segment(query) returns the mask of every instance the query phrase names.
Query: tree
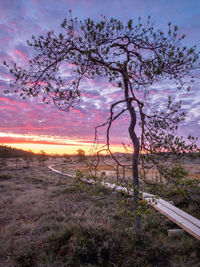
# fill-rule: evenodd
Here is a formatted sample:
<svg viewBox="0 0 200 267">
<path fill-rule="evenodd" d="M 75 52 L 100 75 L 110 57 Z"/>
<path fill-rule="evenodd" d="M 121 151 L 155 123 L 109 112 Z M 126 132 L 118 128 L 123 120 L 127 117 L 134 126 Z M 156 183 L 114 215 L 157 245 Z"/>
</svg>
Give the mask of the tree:
<svg viewBox="0 0 200 267">
<path fill-rule="evenodd" d="M 44 162 L 49 159 L 48 158 L 48 157 L 46 153 L 42 150 L 39 151 L 41 152 L 37 154 L 37 158 L 40 166 L 44 166 Z"/>
<path fill-rule="evenodd" d="M 28 153 L 27 152 L 24 156 L 24 160 L 26 163 L 26 168 L 30 168 L 30 165 L 33 160 L 33 153 L 29 148 Z M 16 164 L 17 166 L 17 163 Z"/>
<path fill-rule="evenodd" d="M 81 162 L 85 161 L 87 159 L 85 153 L 85 151 L 81 149 L 79 149 L 78 151 L 77 149 L 78 160 Z"/>
<path fill-rule="evenodd" d="M 4 63 L 10 70 L 15 79 L 11 83 L 11 91 L 17 93 L 24 98 L 32 96 L 42 96 L 44 103 L 52 102 L 61 110 L 67 111 L 79 102 L 81 94 L 81 80 L 85 78 L 94 79 L 97 77 L 102 77 L 106 79 L 115 86 L 122 88 L 122 97 L 112 104 L 110 108 L 110 115 L 106 122 L 100 126 L 107 126 L 107 149 L 112 156 L 114 160 L 116 160 L 110 149 L 110 142 L 109 135 L 111 126 L 114 121 L 127 111 L 130 116 L 129 134 L 133 145 L 132 166 L 133 187 L 134 195 L 134 208 L 136 213 L 138 205 L 139 191 L 138 163 L 140 151 L 144 150 L 148 150 L 153 136 L 149 130 L 148 126 L 152 126 L 156 123 L 161 125 L 163 120 L 168 121 L 173 114 L 174 105 L 168 103 L 169 109 L 169 113 L 151 113 L 151 109 L 148 110 L 149 105 L 145 105 L 148 100 L 148 93 L 153 84 L 161 80 L 166 80 L 174 83 L 178 89 L 184 89 L 189 90 L 188 82 L 194 80 L 191 72 L 196 70 L 199 66 L 198 59 L 198 54 L 195 47 L 188 48 L 181 45 L 181 41 L 185 36 L 179 36 L 177 30 L 177 26 L 172 27 L 169 22 L 167 34 L 160 30 L 156 30 L 150 18 L 143 24 L 140 17 L 135 24 L 131 19 L 125 24 L 118 20 L 111 18 L 110 20 L 104 17 L 99 21 L 94 21 L 89 18 L 84 21 L 79 21 L 71 16 L 70 19 L 64 19 L 62 25 L 62 32 L 58 36 L 52 31 L 48 32 L 45 36 L 42 35 L 37 38 L 32 35 L 32 41 L 28 41 L 28 45 L 32 47 L 37 53 L 36 57 L 29 61 L 29 66 L 25 69 L 18 66 L 15 62 L 12 66 L 5 62 Z M 61 71 L 63 62 L 72 65 L 72 75 L 73 79 L 69 81 L 62 75 Z M 136 123 L 137 117 L 140 123 L 141 130 L 140 139 L 136 132 Z M 138 216 L 135 216 L 136 231 L 140 231 L 140 220 Z M 141 98 L 139 92 L 143 92 L 143 97 Z M 163 129 L 169 127 L 166 123 Z M 180 109 L 179 104 L 175 108 Z"/>
</svg>

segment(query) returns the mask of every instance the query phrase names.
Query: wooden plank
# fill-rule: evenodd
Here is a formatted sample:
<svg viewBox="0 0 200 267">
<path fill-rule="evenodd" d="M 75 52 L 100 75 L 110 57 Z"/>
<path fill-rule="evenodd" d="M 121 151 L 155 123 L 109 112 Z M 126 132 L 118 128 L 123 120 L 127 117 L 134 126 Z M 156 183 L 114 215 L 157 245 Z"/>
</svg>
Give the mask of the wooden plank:
<svg viewBox="0 0 200 267">
<path fill-rule="evenodd" d="M 64 175 L 63 173 L 57 170 L 56 170 L 50 166 L 49 167 L 50 169 L 55 172 L 59 174 Z"/>
<path fill-rule="evenodd" d="M 148 193 L 142 192 L 142 197 L 148 201 L 148 203 L 162 214 L 164 215 L 174 222 L 189 233 L 195 237 L 200 240 L 200 220 L 194 217 L 166 201 L 161 198 L 156 199 L 156 196 Z M 106 187 L 119 192 L 124 192 L 133 195 L 133 190 L 128 191 L 126 187 L 123 187 L 119 185 L 113 184 L 106 182 L 101 182 L 101 186 L 102 185 Z M 57 173 L 71 177 L 70 175 L 61 172 L 53 168 L 57 165 L 52 165 L 48 167 L 53 171 Z M 82 178 L 81 180 L 90 184 L 94 184 L 95 182 L 94 180 Z"/>
<path fill-rule="evenodd" d="M 146 193 L 142 193 L 144 198 L 149 200 L 150 205 L 156 209 L 171 220 L 191 234 L 197 238 L 200 239 L 200 220 L 194 217 L 178 208 L 171 204 L 161 198 L 155 199 L 155 196 L 151 194 Z M 127 188 L 113 184 L 101 182 L 103 183 L 101 184 L 112 189 L 116 188 L 116 191 L 128 192 L 128 191 Z M 132 195 L 133 191 L 131 190 L 129 193 Z"/>
<path fill-rule="evenodd" d="M 156 196 L 153 195 L 148 193 L 143 192 L 142 194 L 145 199 L 149 200 L 149 204 L 178 225 L 189 233 L 195 237 L 200 240 L 200 220 L 199 220 L 171 204 L 161 198 L 155 199 Z M 108 183 L 103 183 L 103 185 L 108 187 L 112 189 L 116 187 L 116 190 L 119 191 L 128 192 L 127 188 Z M 133 193 L 132 189 L 129 193 L 129 194 L 133 195 Z"/>
<path fill-rule="evenodd" d="M 178 225 L 189 233 L 195 237 L 200 240 L 200 228 L 189 221 L 171 210 L 159 202 L 157 204 L 153 204 L 152 202 L 151 206 L 152 206 L 156 209 L 161 213 L 167 217 Z"/>
<path fill-rule="evenodd" d="M 196 226 L 200 228 L 200 220 L 199 220 L 191 215 L 180 209 L 164 200 L 160 198 L 159 201 L 161 204 L 174 212 L 182 217 L 186 219 L 192 223 Z"/>
<path fill-rule="evenodd" d="M 151 202 L 153 206 L 153 203 L 157 201 L 158 202 L 164 206 L 162 207 L 165 207 L 171 210 L 176 214 L 177 214 L 182 217 L 186 219 L 195 225 L 200 228 L 200 220 L 187 213 L 166 201 L 161 198 L 156 199 L 158 200 L 153 201 L 151 196 L 146 197 L 144 194 L 144 198 Z"/>
<path fill-rule="evenodd" d="M 168 236 L 171 237 L 181 236 L 185 234 L 186 232 L 182 229 L 170 229 L 166 232 L 168 232 Z"/>
<path fill-rule="evenodd" d="M 66 176 L 73 178 L 75 178 L 67 174 L 63 173 L 62 172 L 57 170 L 54 168 L 52 168 L 59 165 L 51 165 L 49 166 L 48 167 L 48 168 L 57 173 L 61 175 Z M 58 164 L 61 165 L 63 164 Z"/>
</svg>

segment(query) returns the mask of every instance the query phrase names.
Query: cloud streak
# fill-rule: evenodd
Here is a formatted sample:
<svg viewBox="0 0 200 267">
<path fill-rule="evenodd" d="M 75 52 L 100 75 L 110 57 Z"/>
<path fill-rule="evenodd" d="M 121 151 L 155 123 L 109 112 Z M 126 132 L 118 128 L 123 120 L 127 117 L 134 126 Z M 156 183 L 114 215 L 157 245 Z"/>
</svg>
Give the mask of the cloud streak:
<svg viewBox="0 0 200 267">
<path fill-rule="evenodd" d="M 180 34 L 185 33 L 190 37 L 184 41 L 188 45 L 196 44 L 200 51 L 199 33 L 200 35 L 200 5 L 197 0 L 191 3 L 186 0 L 181 1 L 176 0 L 172 2 L 168 0 L 154 1 L 129 0 L 125 1 L 116 0 L 111 2 L 107 1 L 87 0 L 54 1 L 50 0 L 33 0 L 29 1 L 21 0 L 16 1 L 10 0 L 0 0 L 0 14 L 1 18 L 0 29 L 0 128 L 0 142 L 4 143 L 8 142 L 43 142 L 46 144 L 54 144 L 58 138 L 60 144 L 65 144 L 64 139 L 68 140 L 83 140 L 80 142 L 92 143 L 94 136 L 94 127 L 105 122 L 109 115 L 110 104 L 124 96 L 121 89 L 115 87 L 106 80 L 101 78 L 94 80 L 84 80 L 81 84 L 81 102 L 68 112 L 61 112 L 52 104 L 47 105 L 43 104 L 40 98 L 32 98 L 24 100 L 15 95 L 5 95 L 4 92 L 9 86 L 9 81 L 12 77 L 2 63 L 5 60 L 9 61 L 14 60 L 23 66 L 25 66 L 30 58 L 34 55 L 33 51 L 26 44 L 26 40 L 31 38 L 32 34 L 36 35 L 41 35 L 52 29 L 57 33 L 60 32 L 60 25 L 63 19 L 68 15 L 67 10 L 72 9 L 74 17 L 84 19 L 88 17 L 99 18 L 101 14 L 111 17 L 113 16 L 121 20 L 125 21 L 129 18 L 146 17 L 150 14 L 157 25 L 165 29 L 169 20 L 180 26 Z M 195 84 L 190 93 L 184 92 L 176 92 L 176 88 L 169 83 L 165 84 L 161 82 L 152 86 L 150 96 L 152 105 L 156 108 L 167 100 L 167 97 L 172 95 L 177 100 L 183 99 L 183 109 L 188 115 L 181 129 L 183 135 L 195 134 L 199 135 L 200 129 L 200 113 L 199 106 L 200 100 L 199 85 Z M 120 119 L 113 124 L 113 128 L 111 134 L 113 144 L 119 144 L 122 142 L 129 142 L 127 130 L 129 122 L 129 117 L 127 112 Z M 65 76 L 67 80 L 71 79 L 71 66 L 63 64 L 61 72 Z M 41 139 L 43 135 L 54 138 L 52 140 L 43 139 L 37 140 L 27 138 L 27 134 L 32 135 L 36 135 Z M 101 129 L 99 135 L 103 143 L 105 140 L 105 130 Z M 8 134 L 21 135 L 17 138 Z M 143 93 L 138 93 L 142 97 Z"/>
</svg>

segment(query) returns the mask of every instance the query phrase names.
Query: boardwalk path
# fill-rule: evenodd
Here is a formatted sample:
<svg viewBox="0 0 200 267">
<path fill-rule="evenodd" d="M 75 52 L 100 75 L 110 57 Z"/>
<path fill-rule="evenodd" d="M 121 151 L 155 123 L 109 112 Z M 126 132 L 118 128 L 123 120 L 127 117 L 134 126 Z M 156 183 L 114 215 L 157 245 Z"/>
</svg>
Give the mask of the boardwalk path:
<svg viewBox="0 0 200 267">
<path fill-rule="evenodd" d="M 182 210 L 178 208 L 166 201 L 161 198 L 160 198 L 155 201 L 155 196 L 151 194 L 145 193 L 143 191 L 142 195 L 143 199 L 147 200 L 149 204 L 150 205 L 174 222 L 190 234 L 200 240 L 200 220 L 190 215 Z M 113 184 L 105 182 L 101 182 L 102 185 L 106 187 L 114 190 L 120 192 L 125 192 L 131 194 L 129 195 L 133 195 L 133 191 L 127 191 L 127 188 Z M 56 165 L 52 165 L 48 167 L 53 171 L 61 175 L 70 177 L 70 175 L 61 172 L 55 169 Z M 83 181 L 91 184 L 94 183 L 94 180 L 81 179 L 83 180 Z"/>
</svg>

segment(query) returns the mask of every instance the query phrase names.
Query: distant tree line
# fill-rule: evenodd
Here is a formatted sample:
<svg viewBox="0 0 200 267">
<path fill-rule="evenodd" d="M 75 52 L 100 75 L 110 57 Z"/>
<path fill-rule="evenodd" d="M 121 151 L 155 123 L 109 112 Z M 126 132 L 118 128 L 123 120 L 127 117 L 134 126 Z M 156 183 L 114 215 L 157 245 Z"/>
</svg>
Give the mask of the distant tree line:
<svg viewBox="0 0 200 267">
<path fill-rule="evenodd" d="M 19 157 L 33 156 L 35 154 L 31 151 L 26 151 L 19 149 L 13 148 L 6 146 L 0 146 L 0 157 L 4 158 Z"/>
</svg>

